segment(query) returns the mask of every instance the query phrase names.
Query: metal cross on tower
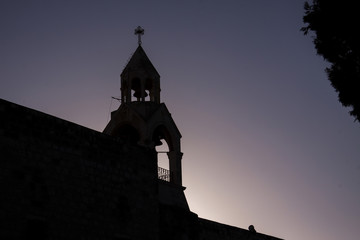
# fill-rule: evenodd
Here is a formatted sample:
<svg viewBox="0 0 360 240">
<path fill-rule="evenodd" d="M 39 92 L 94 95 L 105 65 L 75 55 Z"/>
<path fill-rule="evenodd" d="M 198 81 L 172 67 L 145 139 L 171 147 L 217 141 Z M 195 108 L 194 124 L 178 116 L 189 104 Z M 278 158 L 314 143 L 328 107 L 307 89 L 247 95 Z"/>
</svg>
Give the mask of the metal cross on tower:
<svg viewBox="0 0 360 240">
<path fill-rule="evenodd" d="M 138 26 L 135 30 L 135 35 L 138 35 L 138 43 L 140 46 L 142 42 L 141 41 L 141 35 L 144 35 L 144 29 L 140 27 L 142 26 Z"/>
</svg>

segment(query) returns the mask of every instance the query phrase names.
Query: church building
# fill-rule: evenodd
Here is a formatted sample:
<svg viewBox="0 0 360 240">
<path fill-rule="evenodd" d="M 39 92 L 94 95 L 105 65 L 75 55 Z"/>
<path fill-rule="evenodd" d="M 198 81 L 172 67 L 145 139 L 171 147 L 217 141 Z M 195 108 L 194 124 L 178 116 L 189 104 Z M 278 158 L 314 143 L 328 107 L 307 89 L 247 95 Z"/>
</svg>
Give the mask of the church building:
<svg viewBox="0 0 360 240">
<path fill-rule="evenodd" d="M 200 218 L 197 214 L 190 211 L 184 192 L 185 188 L 182 184 L 182 167 L 181 134 L 165 104 L 161 100 L 160 76 L 146 54 L 141 44 L 141 36 L 145 31 L 139 27 L 134 31 L 138 36 L 138 46 L 120 76 L 121 86 L 121 106 L 111 113 L 111 119 L 102 133 L 98 132 L 62 119 L 0 99 L 0 239 L 75 240 L 88 240 L 92 239 L 115 240 L 277 240 L 278 238 L 256 232 L 253 226 L 243 229 Z M 158 153 L 155 148 L 165 142 L 168 146 L 168 169 L 158 165 Z"/>
</svg>

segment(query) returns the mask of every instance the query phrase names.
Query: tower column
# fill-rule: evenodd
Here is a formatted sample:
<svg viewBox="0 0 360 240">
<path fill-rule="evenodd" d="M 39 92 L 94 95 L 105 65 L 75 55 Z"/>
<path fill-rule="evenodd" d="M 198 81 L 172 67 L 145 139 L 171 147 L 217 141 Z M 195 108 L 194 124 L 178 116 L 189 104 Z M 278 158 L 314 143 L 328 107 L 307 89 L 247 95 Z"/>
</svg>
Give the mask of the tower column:
<svg viewBox="0 0 360 240">
<path fill-rule="evenodd" d="M 180 186 L 182 186 L 182 166 L 181 162 L 183 154 L 182 152 L 176 151 L 171 151 L 167 153 L 169 159 L 170 177 L 170 182 L 176 184 Z"/>
<path fill-rule="evenodd" d="M 146 94 L 145 90 L 145 86 L 144 79 L 141 79 L 140 82 L 141 99 L 141 101 L 145 102 L 143 101 L 145 101 L 145 96 L 146 98 L 145 94 Z"/>
<path fill-rule="evenodd" d="M 132 90 L 131 87 L 132 87 L 131 85 L 131 81 L 129 81 L 128 84 L 127 88 L 126 91 L 127 89 L 126 96 L 126 102 L 130 103 L 132 101 L 131 90 Z"/>
</svg>

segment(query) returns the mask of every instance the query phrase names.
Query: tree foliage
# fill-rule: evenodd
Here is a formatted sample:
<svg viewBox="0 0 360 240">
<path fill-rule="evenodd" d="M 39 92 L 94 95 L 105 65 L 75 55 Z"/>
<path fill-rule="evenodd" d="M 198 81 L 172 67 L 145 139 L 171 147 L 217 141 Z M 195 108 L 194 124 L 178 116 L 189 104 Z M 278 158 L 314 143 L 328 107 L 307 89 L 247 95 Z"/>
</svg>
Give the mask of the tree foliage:
<svg viewBox="0 0 360 240">
<path fill-rule="evenodd" d="M 312 4 L 306 1 L 304 5 L 305 13 L 303 20 L 305 26 L 301 29 L 306 36 L 312 30 L 315 34 L 313 41 L 318 54 L 324 57 L 331 65 L 326 71 L 331 84 L 335 89 L 338 94 L 339 100 L 345 107 L 351 107 L 350 114 L 355 117 L 355 121 L 360 121 L 360 57 L 359 53 L 360 41 L 360 29 L 359 25 L 360 21 L 359 7 L 357 1 L 345 0 L 340 1 L 328 0 L 313 0 Z"/>
</svg>

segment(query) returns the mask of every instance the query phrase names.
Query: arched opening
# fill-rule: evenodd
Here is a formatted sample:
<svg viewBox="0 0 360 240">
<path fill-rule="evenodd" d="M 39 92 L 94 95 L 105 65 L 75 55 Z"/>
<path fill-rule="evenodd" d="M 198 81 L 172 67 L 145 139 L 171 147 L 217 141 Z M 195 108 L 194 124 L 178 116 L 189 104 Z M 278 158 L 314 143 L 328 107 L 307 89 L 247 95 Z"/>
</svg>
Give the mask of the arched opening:
<svg viewBox="0 0 360 240">
<path fill-rule="evenodd" d="M 149 78 L 148 77 L 145 81 L 145 88 L 146 96 L 148 96 L 148 98 L 146 98 L 146 101 L 154 101 L 153 96 L 153 91 L 152 93 L 153 87 L 153 80 Z"/>
<path fill-rule="evenodd" d="M 145 90 L 145 101 L 150 101 L 150 91 L 146 89 Z"/>
<path fill-rule="evenodd" d="M 157 153 L 158 159 L 158 166 L 165 169 L 169 169 L 169 159 L 167 155 L 168 151 L 169 153 L 169 148 L 165 140 L 163 139 L 159 141 L 162 142 L 160 143 L 162 144 L 155 147 Z"/>
<path fill-rule="evenodd" d="M 141 97 L 141 82 L 139 78 L 134 78 L 133 80 L 132 78 L 131 85 L 131 102 L 136 101 L 140 101 Z"/>
<path fill-rule="evenodd" d="M 152 139 L 155 144 L 155 148 L 157 153 L 158 169 L 158 178 L 162 180 L 164 180 L 170 182 L 171 176 L 170 162 L 168 154 L 172 149 L 172 144 L 170 135 L 166 128 L 162 125 L 156 128 L 153 134 L 153 135 Z"/>
</svg>

